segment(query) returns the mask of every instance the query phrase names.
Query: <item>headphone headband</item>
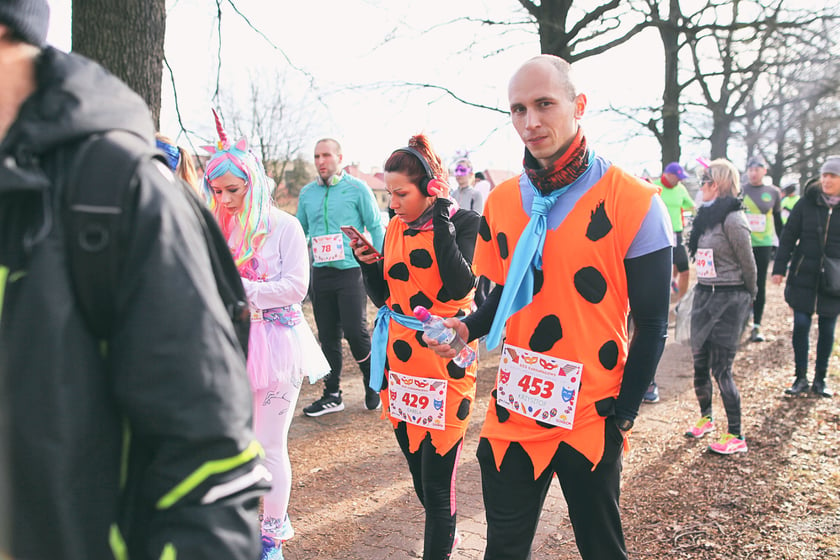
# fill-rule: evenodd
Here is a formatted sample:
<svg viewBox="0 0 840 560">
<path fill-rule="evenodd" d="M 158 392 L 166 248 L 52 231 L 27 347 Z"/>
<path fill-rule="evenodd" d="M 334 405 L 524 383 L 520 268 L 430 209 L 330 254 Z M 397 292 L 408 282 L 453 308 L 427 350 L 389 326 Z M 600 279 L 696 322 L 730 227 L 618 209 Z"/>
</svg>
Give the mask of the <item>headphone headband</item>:
<svg viewBox="0 0 840 560">
<path fill-rule="evenodd" d="M 425 196 L 436 196 L 445 191 L 446 186 L 444 182 L 436 178 L 427 159 L 417 150 L 411 147 L 407 146 L 396 150 L 391 154 L 400 153 L 406 153 L 415 157 L 421 164 L 426 175 L 420 182 L 418 186 Z"/>
<path fill-rule="evenodd" d="M 394 153 L 399 153 L 399 152 L 411 154 L 421 163 L 424 170 L 428 179 L 431 180 L 435 178 L 434 174 L 428 162 L 421 152 L 411 147 L 407 146 L 406 147 L 395 150 Z"/>
</svg>

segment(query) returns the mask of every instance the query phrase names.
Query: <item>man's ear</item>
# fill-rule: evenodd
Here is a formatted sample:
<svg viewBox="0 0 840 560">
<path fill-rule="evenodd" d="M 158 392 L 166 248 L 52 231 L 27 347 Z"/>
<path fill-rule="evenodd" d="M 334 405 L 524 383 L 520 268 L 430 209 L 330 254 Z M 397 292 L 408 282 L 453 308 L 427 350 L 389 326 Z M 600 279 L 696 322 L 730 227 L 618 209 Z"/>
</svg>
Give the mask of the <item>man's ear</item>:
<svg viewBox="0 0 840 560">
<path fill-rule="evenodd" d="M 574 100 L 575 110 L 574 117 L 577 119 L 581 119 L 584 114 L 587 101 L 586 94 L 581 93 L 576 96 Z"/>
</svg>

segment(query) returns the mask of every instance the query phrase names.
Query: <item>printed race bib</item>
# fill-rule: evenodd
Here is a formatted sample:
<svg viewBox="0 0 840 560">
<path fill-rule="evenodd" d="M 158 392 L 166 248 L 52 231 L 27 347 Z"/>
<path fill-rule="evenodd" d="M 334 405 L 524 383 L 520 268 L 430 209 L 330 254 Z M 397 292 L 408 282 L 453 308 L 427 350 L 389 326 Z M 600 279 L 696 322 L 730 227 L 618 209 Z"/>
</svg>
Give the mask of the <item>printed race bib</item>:
<svg viewBox="0 0 840 560">
<path fill-rule="evenodd" d="M 760 214 L 753 214 L 747 213 L 746 215 L 748 222 L 750 231 L 758 233 L 765 231 L 766 227 L 766 215 Z"/>
<path fill-rule="evenodd" d="M 505 344 L 497 377 L 497 400 L 498 404 L 518 414 L 546 423 L 569 429 L 573 427 L 583 365 Z"/>
<path fill-rule="evenodd" d="M 312 243 L 313 261 L 316 263 L 330 262 L 343 260 L 345 256 L 343 244 L 343 235 L 341 233 L 312 237 Z"/>
<path fill-rule="evenodd" d="M 699 278 L 705 278 L 709 279 L 717 277 L 714 262 L 713 253 L 713 249 L 709 248 L 704 249 L 698 248 L 695 255 L 695 264 L 696 276 Z"/>
<path fill-rule="evenodd" d="M 393 371 L 389 371 L 389 410 L 391 417 L 428 429 L 445 430 L 445 410 L 447 386 L 447 380 L 415 377 L 398 373 Z"/>
</svg>

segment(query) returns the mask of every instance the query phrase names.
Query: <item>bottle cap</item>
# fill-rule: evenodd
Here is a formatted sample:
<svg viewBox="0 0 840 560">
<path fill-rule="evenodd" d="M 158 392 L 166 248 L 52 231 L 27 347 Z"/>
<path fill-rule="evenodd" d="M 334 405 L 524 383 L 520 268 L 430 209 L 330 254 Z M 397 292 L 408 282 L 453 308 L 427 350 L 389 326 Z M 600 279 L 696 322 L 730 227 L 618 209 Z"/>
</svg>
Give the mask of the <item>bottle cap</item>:
<svg viewBox="0 0 840 560">
<path fill-rule="evenodd" d="M 426 321 L 430 317 L 430 313 L 425 307 L 421 306 L 416 306 L 413 311 L 416 318 L 422 321 Z"/>
</svg>

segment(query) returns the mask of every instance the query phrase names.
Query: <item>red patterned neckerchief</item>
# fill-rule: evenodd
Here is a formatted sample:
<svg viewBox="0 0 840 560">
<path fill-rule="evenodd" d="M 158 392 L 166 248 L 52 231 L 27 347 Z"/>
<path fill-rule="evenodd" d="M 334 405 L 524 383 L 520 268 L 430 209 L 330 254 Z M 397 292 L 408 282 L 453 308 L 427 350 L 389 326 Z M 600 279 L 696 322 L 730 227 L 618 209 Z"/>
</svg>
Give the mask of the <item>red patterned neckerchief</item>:
<svg viewBox="0 0 840 560">
<path fill-rule="evenodd" d="M 572 183 L 586 171 L 588 164 L 588 150 L 586 140 L 580 126 L 576 135 L 570 146 L 563 155 L 559 158 L 548 168 L 542 168 L 526 147 L 523 164 L 525 172 L 535 187 L 543 194 L 548 194 Z"/>
</svg>

